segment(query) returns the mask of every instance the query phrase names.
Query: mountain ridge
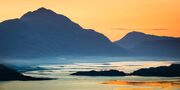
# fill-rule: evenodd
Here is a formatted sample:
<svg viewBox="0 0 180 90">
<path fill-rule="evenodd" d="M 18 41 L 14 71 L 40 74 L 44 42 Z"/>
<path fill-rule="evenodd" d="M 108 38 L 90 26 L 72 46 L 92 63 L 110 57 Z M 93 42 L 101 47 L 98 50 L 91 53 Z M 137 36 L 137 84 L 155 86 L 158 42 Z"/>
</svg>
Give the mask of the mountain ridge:
<svg viewBox="0 0 180 90">
<path fill-rule="evenodd" d="M 37 9 L 39 10 L 29 12 L 25 14 L 20 18 L 19 19 L 15 19 L 7 20 L 1 23 L 0 24 L 0 42 L 4 44 L 0 44 L 0 53 L 3 58 L 3 56 L 10 57 L 40 57 L 49 56 L 70 55 L 120 55 L 125 55 L 129 52 L 127 50 L 111 42 L 106 36 L 91 29 L 83 29 L 79 24 L 75 23 L 65 16 L 60 14 L 58 14 L 48 9 L 43 8 Z"/>
<path fill-rule="evenodd" d="M 180 47 L 179 49 L 180 43 L 180 38 L 169 37 L 163 36 L 159 36 L 147 34 L 145 34 L 141 32 L 131 32 L 126 35 L 126 36 L 119 40 L 114 42 L 114 43 L 131 51 L 135 54 L 132 55 L 143 56 L 157 56 L 170 57 L 168 56 L 173 57 L 180 57 L 179 52 L 180 54 Z"/>
<path fill-rule="evenodd" d="M 162 40 L 170 40 L 168 39 L 172 40 L 176 39 L 180 39 L 180 38 L 171 37 L 167 36 L 158 36 L 150 34 L 146 34 L 142 32 L 135 31 L 131 31 L 133 32 L 130 32 L 127 34 L 121 39 L 114 42 L 115 43 L 125 48 L 132 48 L 136 43 L 140 43 L 146 41 Z M 128 43 L 133 42 L 130 44 Z M 128 40 L 130 41 L 127 41 Z M 135 41 L 137 42 L 134 42 Z"/>
</svg>

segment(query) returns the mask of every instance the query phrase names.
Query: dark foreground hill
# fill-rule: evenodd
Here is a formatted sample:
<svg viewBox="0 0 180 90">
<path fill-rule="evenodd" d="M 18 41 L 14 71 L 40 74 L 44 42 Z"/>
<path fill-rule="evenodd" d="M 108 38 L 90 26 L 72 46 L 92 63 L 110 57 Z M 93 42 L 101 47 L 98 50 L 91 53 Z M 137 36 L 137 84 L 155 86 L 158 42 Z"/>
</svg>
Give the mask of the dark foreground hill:
<svg viewBox="0 0 180 90">
<path fill-rule="evenodd" d="M 125 55 L 129 52 L 128 51 L 121 47 L 113 43 L 106 37 L 104 35 L 97 32 L 93 30 L 87 29 L 83 29 L 79 24 L 75 23 L 65 16 L 60 14 L 58 14 L 48 9 L 43 8 L 39 8 L 38 10 L 24 14 L 21 18 L 17 19 L 8 20 L 0 23 L 0 57 L 9 57 L 7 58 L 14 57 L 47 57 L 51 56 L 68 55 L 121 55 Z"/>
<path fill-rule="evenodd" d="M 22 75 L 24 74 L 21 74 L 15 70 L 7 67 L 7 66 L 0 64 L 0 81 L 4 81 L 19 80 L 25 81 L 38 80 L 50 80 L 50 78 L 38 78 Z"/>
<path fill-rule="evenodd" d="M 180 64 L 173 64 L 169 66 L 162 66 L 154 68 L 141 69 L 133 72 L 132 75 L 145 76 L 158 76 L 173 77 L 179 77 L 180 75 Z"/>
</svg>

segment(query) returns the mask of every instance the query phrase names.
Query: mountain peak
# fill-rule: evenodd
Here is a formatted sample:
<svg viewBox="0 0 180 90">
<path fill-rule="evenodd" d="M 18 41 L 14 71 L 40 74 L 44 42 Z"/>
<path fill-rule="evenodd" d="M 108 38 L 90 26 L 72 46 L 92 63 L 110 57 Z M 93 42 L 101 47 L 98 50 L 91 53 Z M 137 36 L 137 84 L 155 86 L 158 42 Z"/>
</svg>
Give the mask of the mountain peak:
<svg viewBox="0 0 180 90">
<path fill-rule="evenodd" d="M 49 9 L 42 7 L 36 10 L 43 11 L 48 11 Z"/>
<path fill-rule="evenodd" d="M 34 11 L 30 11 L 25 14 L 21 17 L 21 19 L 25 19 L 31 17 L 53 17 L 59 15 L 57 14 L 53 11 L 49 9 L 47 9 L 43 7 L 40 8 Z"/>
<path fill-rule="evenodd" d="M 131 31 L 133 32 L 130 32 L 126 35 L 147 35 L 145 33 L 136 31 Z"/>
<path fill-rule="evenodd" d="M 43 7 L 42 7 L 38 9 L 33 12 L 44 13 L 56 13 L 51 10 Z"/>
</svg>

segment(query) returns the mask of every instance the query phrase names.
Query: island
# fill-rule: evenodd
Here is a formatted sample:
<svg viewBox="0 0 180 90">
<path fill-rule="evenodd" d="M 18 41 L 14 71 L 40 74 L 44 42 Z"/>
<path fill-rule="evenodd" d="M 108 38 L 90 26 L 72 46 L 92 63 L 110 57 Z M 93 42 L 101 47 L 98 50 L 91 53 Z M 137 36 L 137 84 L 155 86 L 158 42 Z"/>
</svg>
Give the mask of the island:
<svg viewBox="0 0 180 90">
<path fill-rule="evenodd" d="M 122 71 L 115 70 L 99 71 L 91 70 L 93 71 L 79 71 L 71 74 L 69 75 L 84 76 L 150 76 L 165 77 L 179 77 L 180 75 L 180 64 L 172 64 L 169 66 L 162 66 L 158 67 L 144 68 L 137 70 L 131 73 L 125 73 Z"/>
<path fill-rule="evenodd" d="M 164 66 L 156 67 L 146 68 L 140 69 L 136 71 L 135 70 L 132 74 L 131 72 L 131 75 L 142 76 L 155 76 L 170 77 L 179 77 L 180 75 L 180 64 L 172 64 L 169 66 Z"/>
<path fill-rule="evenodd" d="M 91 71 L 81 71 L 73 73 L 70 75 L 83 76 L 126 76 L 127 74 L 121 71 L 115 70 L 101 71 L 97 71 L 93 70 Z"/>
<path fill-rule="evenodd" d="M 53 80 L 50 78 L 39 78 L 28 76 L 26 76 L 20 73 L 15 70 L 8 67 L 2 64 L 0 64 L 0 81 L 9 81 L 13 80 L 26 81 L 42 80 Z"/>
</svg>

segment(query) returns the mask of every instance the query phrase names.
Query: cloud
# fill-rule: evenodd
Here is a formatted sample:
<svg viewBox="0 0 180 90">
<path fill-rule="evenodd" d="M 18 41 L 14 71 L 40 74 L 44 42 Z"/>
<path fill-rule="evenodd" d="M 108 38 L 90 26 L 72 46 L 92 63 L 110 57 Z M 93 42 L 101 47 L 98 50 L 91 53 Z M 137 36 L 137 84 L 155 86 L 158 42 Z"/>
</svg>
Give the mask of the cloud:
<svg viewBox="0 0 180 90">
<path fill-rule="evenodd" d="M 111 28 L 111 30 L 129 30 L 131 29 L 125 28 Z"/>
<path fill-rule="evenodd" d="M 169 29 L 161 28 L 110 28 L 110 30 L 119 30 L 126 31 L 139 30 L 145 30 L 158 31 L 168 30 Z"/>
<path fill-rule="evenodd" d="M 163 30 L 167 30 L 169 29 L 159 28 L 157 29 L 151 29 L 154 30 L 160 31 Z"/>
</svg>

